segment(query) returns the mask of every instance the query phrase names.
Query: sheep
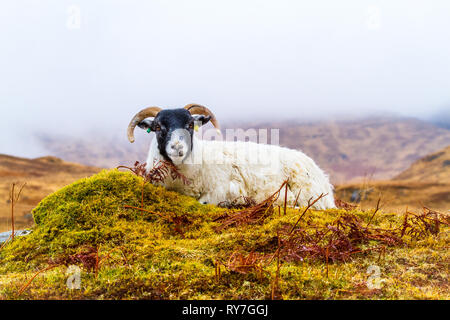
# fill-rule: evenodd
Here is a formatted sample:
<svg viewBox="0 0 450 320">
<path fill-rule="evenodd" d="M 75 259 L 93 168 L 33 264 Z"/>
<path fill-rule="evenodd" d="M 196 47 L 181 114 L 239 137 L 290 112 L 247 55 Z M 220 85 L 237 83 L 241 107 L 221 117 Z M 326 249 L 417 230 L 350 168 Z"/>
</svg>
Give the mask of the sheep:
<svg viewBox="0 0 450 320">
<path fill-rule="evenodd" d="M 164 110 L 158 107 L 151 107 L 143 109 L 132 118 L 127 130 L 129 142 L 134 143 L 134 131 L 136 126 L 149 132 L 154 131 L 156 136 L 151 142 L 145 168 L 150 171 L 160 160 L 169 161 L 177 167 L 180 172 L 192 182 L 188 185 L 177 179 L 167 178 L 163 184 L 166 188 L 195 198 L 203 204 L 215 204 L 244 201 L 245 198 L 251 198 L 258 202 L 262 201 L 272 194 L 288 178 L 287 203 L 291 205 L 306 206 L 309 200 L 318 198 L 321 194 L 325 195 L 312 206 L 316 209 L 335 208 L 333 189 L 326 174 L 320 169 L 312 159 L 300 151 L 274 145 L 260 144 L 253 142 L 215 140 L 211 141 L 198 139 L 194 134 L 198 127 L 211 122 L 219 133 L 221 128 L 214 114 L 206 107 L 196 104 L 189 104 L 183 108 Z M 284 203 L 284 196 L 280 196 L 275 204 Z"/>
</svg>

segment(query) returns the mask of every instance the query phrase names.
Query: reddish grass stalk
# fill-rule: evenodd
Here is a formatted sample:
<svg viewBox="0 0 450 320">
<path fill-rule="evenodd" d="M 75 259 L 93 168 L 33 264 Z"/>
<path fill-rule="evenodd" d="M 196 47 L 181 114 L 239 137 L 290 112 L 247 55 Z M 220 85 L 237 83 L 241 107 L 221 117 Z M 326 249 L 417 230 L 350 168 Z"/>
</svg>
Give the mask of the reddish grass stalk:
<svg viewBox="0 0 450 320">
<path fill-rule="evenodd" d="M 274 300 L 274 291 L 275 289 L 274 284 L 274 280 L 272 280 L 272 285 L 271 296 L 271 300 Z"/>
<path fill-rule="evenodd" d="M 97 279 L 99 267 L 99 246 L 97 246 L 96 249 L 96 254 L 95 269 L 95 276 Z"/>
<path fill-rule="evenodd" d="M 28 282 L 19 290 L 18 295 L 20 296 L 28 287 L 31 283 L 37 276 L 39 274 L 43 272 L 47 271 L 56 267 L 60 265 L 58 264 L 56 265 L 52 265 L 40 270 L 36 272 Z"/>
<path fill-rule="evenodd" d="M 215 262 L 215 276 L 216 282 L 219 282 L 221 277 L 221 266 L 219 261 L 217 259 Z"/>
<path fill-rule="evenodd" d="M 377 261 L 378 263 L 381 259 L 382 254 L 385 253 L 386 249 L 386 246 L 383 246 L 380 251 L 379 257 L 378 257 Z"/>
<path fill-rule="evenodd" d="M 318 201 L 322 198 L 326 196 L 328 194 L 324 194 L 322 193 L 321 195 L 312 202 L 311 203 L 312 198 L 311 197 L 308 201 L 308 205 L 307 206 L 294 225 L 290 231 L 289 234 L 293 234 L 292 233 L 295 229 L 301 219 L 306 212 Z"/>
<path fill-rule="evenodd" d="M 10 195 L 11 203 L 11 216 L 12 234 L 12 242 L 14 239 L 15 230 L 14 225 L 14 195 L 15 183 L 12 184 L 11 193 L 11 197 Z"/>
<path fill-rule="evenodd" d="M 16 184 L 14 183 L 13 182 L 10 193 L 11 209 L 11 225 L 12 231 L 11 236 L 12 234 L 11 241 L 15 240 L 14 239 L 15 235 L 15 225 L 14 212 L 14 208 L 19 199 L 23 189 L 25 187 L 26 183 L 25 183 L 21 186 L 17 195 L 15 195 L 15 188 Z"/>
<path fill-rule="evenodd" d="M 217 261 L 216 259 L 215 264 L 215 279 L 217 283 L 218 277 L 217 262 Z"/>
<path fill-rule="evenodd" d="M 279 285 L 280 271 L 280 256 L 281 242 L 279 234 L 279 232 L 277 232 L 277 243 L 278 241 L 277 250 L 277 267 L 275 277 L 276 278 L 272 280 L 272 282 L 271 299 L 274 300 L 275 298 L 275 294 L 278 289 Z"/>
<path fill-rule="evenodd" d="M 145 184 L 145 180 L 143 180 L 142 188 L 141 199 L 141 206 L 143 209 L 144 205 L 144 194 Z"/>
<path fill-rule="evenodd" d="M 12 234 L 10 234 L 10 235 L 4 243 L 0 246 L 0 250 L 4 248 L 2 247 L 5 247 L 8 242 L 11 238 Z"/>
<path fill-rule="evenodd" d="M 126 205 L 124 205 L 124 208 L 129 209 L 133 209 L 149 213 L 157 215 L 161 217 L 165 217 L 162 214 L 155 212 L 147 210 L 142 208 Z"/>
<path fill-rule="evenodd" d="M 296 197 L 293 208 L 295 208 L 298 202 L 299 197 L 301 192 L 301 189 L 300 189 Z"/>
<path fill-rule="evenodd" d="M 312 198 L 311 197 L 308 201 L 308 205 L 298 219 L 295 224 L 291 229 L 288 235 L 292 235 L 292 233 L 295 229 L 300 220 L 303 216 L 316 202 L 328 194 L 321 194 L 321 195 L 312 202 L 311 203 Z M 270 259 L 267 264 L 268 265 L 271 263 L 276 255 L 279 255 L 281 248 L 281 244 L 280 244 L 275 252 Z"/>
<path fill-rule="evenodd" d="M 371 223 L 373 218 L 380 208 L 380 205 L 381 197 L 379 197 L 376 208 L 367 225 L 366 226 L 367 229 Z"/>
<path fill-rule="evenodd" d="M 288 183 L 286 183 L 285 187 L 285 191 L 284 206 L 284 215 L 286 215 L 287 207 L 287 197 L 288 187 Z"/>
</svg>

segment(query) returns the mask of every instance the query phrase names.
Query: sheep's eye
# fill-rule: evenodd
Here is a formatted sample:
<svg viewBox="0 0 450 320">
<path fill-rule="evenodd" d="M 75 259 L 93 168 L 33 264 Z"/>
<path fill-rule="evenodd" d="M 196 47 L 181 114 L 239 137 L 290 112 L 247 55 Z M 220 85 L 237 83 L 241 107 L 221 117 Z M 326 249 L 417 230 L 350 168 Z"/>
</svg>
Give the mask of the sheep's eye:
<svg viewBox="0 0 450 320">
<path fill-rule="evenodd" d="M 192 123 L 189 124 L 189 129 L 193 129 L 194 128 L 194 124 Z"/>
<path fill-rule="evenodd" d="M 160 131 L 161 129 L 161 128 L 158 124 L 155 128 L 155 131 Z"/>
</svg>

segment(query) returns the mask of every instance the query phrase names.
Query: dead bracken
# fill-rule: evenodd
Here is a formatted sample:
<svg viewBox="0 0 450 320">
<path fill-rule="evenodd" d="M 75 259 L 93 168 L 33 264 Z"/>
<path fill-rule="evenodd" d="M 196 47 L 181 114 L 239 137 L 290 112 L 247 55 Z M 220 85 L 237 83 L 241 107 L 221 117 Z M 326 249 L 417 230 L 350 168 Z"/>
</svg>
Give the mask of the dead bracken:
<svg viewBox="0 0 450 320">
<path fill-rule="evenodd" d="M 118 166 L 117 169 L 123 168 L 127 169 L 131 171 L 138 176 L 142 177 L 145 182 L 156 183 L 163 183 L 169 176 L 173 179 L 180 179 L 185 184 L 191 184 L 190 180 L 178 171 L 178 169 L 175 165 L 170 162 L 166 161 L 160 161 L 154 165 L 152 169 L 147 172 L 146 167 L 146 163 L 142 163 L 142 165 L 139 161 L 135 161 L 134 167 Z"/>
<path fill-rule="evenodd" d="M 277 200 L 280 195 L 281 189 L 287 184 L 286 180 L 279 189 L 272 195 L 262 202 L 249 207 L 245 207 L 243 210 L 229 214 L 227 213 L 213 220 L 221 223 L 221 225 L 215 229 L 219 232 L 229 227 L 245 225 L 247 224 L 262 223 L 264 219 L 273 213 L 273 203 Z M 248 200 L 248 203 L 252 203 L 252 200 Z"/>
</svg>

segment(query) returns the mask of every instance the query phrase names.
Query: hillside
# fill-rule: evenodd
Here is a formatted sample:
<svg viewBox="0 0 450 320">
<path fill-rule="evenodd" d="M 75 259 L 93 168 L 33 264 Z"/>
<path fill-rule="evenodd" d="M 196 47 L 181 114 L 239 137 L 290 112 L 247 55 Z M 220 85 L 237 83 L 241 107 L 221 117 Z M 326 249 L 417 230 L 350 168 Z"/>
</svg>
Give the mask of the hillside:
<svg viewBox="0 0 450 320">
<path fill-rule="evenodd" d="M 353 183 L 340 185 L 336 189 L 337 197 L 345 201 L 351 201 L 359 198 L 361 207 L 374 207 L 381 196 L 381 204 L 386 208 L 399 211 L 404 211 L 406 207 L 419 209 L 424 206 L 445 212 L 450 209 L 450 145 L 440 151 L 430 154 L 416 161 L 406 170 L 390 181 L 379 181 L 367 180 L 362 183 Z"/>
<path fill-rule="evenodd" d="M 45 157 L 34 159 L 29 159 L 21 158 L 5 155 L 0 155 L 0 231 L 10 230 L 10 210 L 9 195 L 12 182 L 22 183 L 27 182 L 26 186 L 16 207 L 16 223 L 17 227 L 21 227 L 29 225 L 32 221 L 30 213 L 33 208 L 47 195 L 76 180 L 93 174 L 99 171 L 99 168 L 67 162 L 55 157 Z"/>
<path fill-rule="evenodd" d="M 297 121 L 265 122 L 221 123 L 225 133 L 225 128 L 280 128 L 280 144 L 295 149 L 300 149 L 313 158 L 322 168 L 328 172 L 333 183 L 338 184 L 351 181 L 361 181 L 365 176 L 376 180 L 383 179 L 391 179 L 406 169 L 416 160 L 428 154 L 450 145 L 450 131 L 416 119 L 394 118 L 372 118 L 354 120 L 327 122 L 312 122 L 306 123 Z M 137 160 L 141 161 L 145 160 L 151 136 L 137 129 L 137 138 L 134 144 L 128 143 L 122 129 L 107 134 L 102 133 L 92 134 L 86 137 L 72 138 L 68 136 L 61 136 L 39 135 L 37 143 L 43 147 L 46 153 L 55 155 L 66 160 L 91 165 L 105 167 L 115 167 L 120 164 L 130 164 Z"/>
<path fill-rule="evenodd" d="M 420 210 L 424 207 L 426 207 L 443 212 L 450 210 L 450 184 L 446 181 L 440 183 L 436 182 L 423 182 L 395 180 L 389 181 L 370 181 L 366 183 L 350 183 L 337 186 L 335 192 L 337 198 L 349 202 L 359 197 L 360 201 L 352 201 L 360 206 L 363 209 L 372 208 L 376 206 L 378 199 L 380 199 L 381 208 L 395 212 L 405 212 L 406 209 L 413 210 Z"/>
<path fill-rule="evenodd" d="M 219 208 L 212 205 L 203 205 L 194 199 L 147 183 L 130 173 L 116 170 L 104 170 L 98 174 L 76 182 L 48 196 L 33 211 L 36 224 L 30 234 L 5 243 L 0 249 L 0 282 L 9 284 L 0 287 L 0 299 L 202 299 L 224 299 L 247 300 L 276 299 L 294 300 L 301 299 L 449 299 L 448 262 L 448 216 L 430 211 L 406 219 L 401 215 L 385 212 L 333 209 L 319 211 L 287 207 L 283 215 L 267 202 L 251 207 L 236 209 Z M 272 197 L 282 196 L 283 189 L 281 185 Z M 378 276 L 372 276 L 374 266 L 379 271 Z"/>
<path fill-rule="evenodd" d="M 136 141 L 132 144 L 128 142 L 125 132 L 122 127 L 117 130 L 106 133 L 100 132 L 74 136 L 60 134 L 56 135 L 45 133 L 37 133 L 34 135 L 35 143 L 42 148 L 44 154 L 50 154 L 65 160 L 89 166 L 108 168 L 113 168 L 119 165 L 129 165 L 133 163 L 137 160 L 142 162 L 146 158 L 152 135 L 149 135 L 141 130 L 136 130 Z"/>
<path fill-rule="evenodd" d="M 437 182 L 441 182 L 450 181 L 450 145 L 442 150 L 439 151 L 422 158 L 415 162 L 406 170 L 397 176 L 396 176 L 394 180 L 411 180 L 418 181 Z"/>
<path fill-rule="evenodd" d="M 369 178 L 376 180 L 391 179 L 407 168 L 416 160 L 428 154 L 450 145 L 450 130 L 438 127 L 426 122 L 415 119 L 395 118 L 372 118 L 372 119 L 315 123 L 297 123 L 293 122 L 277 123 L 256 123 L 245 127 L 258 127 L 280 128 L 280 144 L 291 148 L 300 149 L 310 156 L 325 170 L 329 173 L 332 181 L 336 184 L 353 181 L 359 181 Z"/>
</svg>

